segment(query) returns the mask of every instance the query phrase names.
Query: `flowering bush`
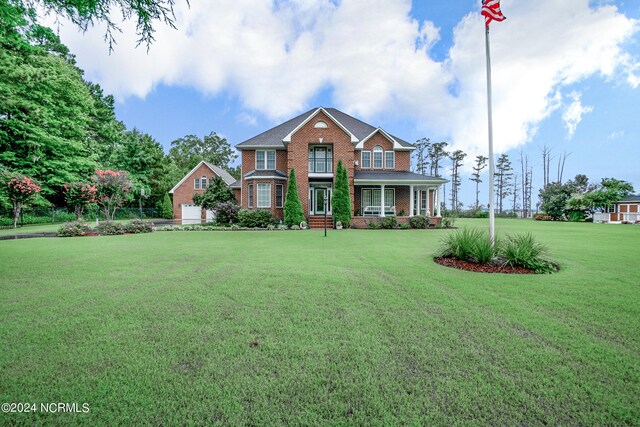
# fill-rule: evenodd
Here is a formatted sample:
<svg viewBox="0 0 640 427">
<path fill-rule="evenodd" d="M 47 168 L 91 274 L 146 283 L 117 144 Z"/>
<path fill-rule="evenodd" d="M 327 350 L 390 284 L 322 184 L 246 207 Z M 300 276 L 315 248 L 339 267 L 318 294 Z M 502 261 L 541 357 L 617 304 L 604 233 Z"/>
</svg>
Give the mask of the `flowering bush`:
<svg viewBox="0 0 640 427">
<path fill-rule="evenodd" d="M 96 170 L 92 180 L 97 192 L 97 203 L 103 208 L 107 220 L 113 220 L 115 217 L 115 212 L 118 207 L 122 206 L 130 195 L 131 187 L 132 183 L 127 172 L 118 170 Z"/>
<path fill-rule="evenodd" d="M 153 231 L 153 222 L 144 221 L 136 219 L 132 221 L 124 226 L 124 231 L 128 233 L 136 233 L 134 234 L 143 233 L 149 233 Z"/>
<path fill-rule="evenodd" d="M 41 187 L 31 178 L 20 174 L 10 175 L 6 178 L 7 192 L 8 197 L 13 206 L 14 214 L 13 228 L 17 228 L 17 222 L 21 211 L 24 205 L 26 205 L 41 191 Z"/>
<path fill-rule="evenodd" d="M 73 207 L 77 219 L 81 218 L 85 209 L 88 205 L 96 202 L 97 190 L 96 186 L 89 183 L 81 182 L 72 182 L 64 185 L 64 190 L 65 200 L 69 206 Z"/>
<path fill-rule="evenodd" d="M 101 235 L 121 235 L 125 233 L 125 228 L 121 223 L 111 222 L 107 221 L 100 224 L 96 227 L 96 231 Z"/>
<path fill-rule="evenodd" d="M 67 237 L 84 236 L 91 231 L 88 224 L 76 221 L 74 222 L 66 223 L 59 228 L 57 232 L 57 237 Z"/>
</svg>

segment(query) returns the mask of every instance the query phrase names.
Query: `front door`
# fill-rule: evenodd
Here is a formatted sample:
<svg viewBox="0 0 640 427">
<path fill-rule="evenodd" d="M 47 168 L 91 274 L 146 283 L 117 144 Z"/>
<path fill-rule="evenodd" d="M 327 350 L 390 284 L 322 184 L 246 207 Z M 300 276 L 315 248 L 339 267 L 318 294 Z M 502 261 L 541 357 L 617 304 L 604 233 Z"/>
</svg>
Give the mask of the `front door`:
<svg viewBox="0 0 640 427">
<path fill-rule="evenodd" d="M 330 215 L 331 213 L 331 189 L 327 187 L 311 187 L 310 191 L 311 205 L 311 214 L 318 215 L 325 215 L 325 197 L 327 200 L 327 214 Z"/>
</svg>

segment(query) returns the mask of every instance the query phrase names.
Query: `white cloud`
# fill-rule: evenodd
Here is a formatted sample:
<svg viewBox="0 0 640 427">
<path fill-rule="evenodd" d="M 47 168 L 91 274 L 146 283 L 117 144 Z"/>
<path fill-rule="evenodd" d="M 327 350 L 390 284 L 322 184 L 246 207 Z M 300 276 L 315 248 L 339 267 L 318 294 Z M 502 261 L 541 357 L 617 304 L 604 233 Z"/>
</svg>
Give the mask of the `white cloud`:
<svg viewBox="0 0 640 427">
<path fill-rule="evenodd" d="M 70 25 L 61 28 L 61 38 L 71 49 L 89 79 L 97 82 L 120 100 L 130 96 L 144 97 L 158 84 L 191 86 L 209 95 L 225 94 L 239 97 L 247 110 L 275 121 L 287 118 L 308 107 L 309 100 L 323 89 L 331 88 L 335 106 L 367 119 L 389 116 L 413 120 L 422 134 L 448 136 L 455 147 L 466 150 L 470 156 L 486 151 L 486 92 L 483 20 L 477 12 L 469 14 L 457 25 L 447 60 L 435 61 L 428 52 L 441 37 L 435 21 L 418 22 L 409 16 L 412 4 L 407 0 L 280 1 L 262 0 L 221 0 L 192 2 L 189 10 L 182 1 L 176 6 L 178 32 L 158 24 L 155 42 L 148 54 L 143 47 L 136 49 L 134 24 L 125 22 L 114 53 L 109 56 L 101 28 L 91 29 L 83 35 Z M 591 7 L 586 0 L 520 2 L 503 0 L 502 9 L 508 19 L 491 25 L 494 109 L 494 139 L 496 152 L 503 152 L 530 141 L 542 121 L 560 108 L 564 88 L 595 74 L 608 79 L 619 78 L 635 88 L 640 85 L 639 62 L 624 47 L 639 30 L 638 22 L 619 13 L 614 6 Z M 584 112 L 578 108 L 576 125 Z"/>
<path fill-rule="evenodd" d="M 615 131 L 610 134 L 609 134 L 608 138 L 609 140 L 613 140 L 621 138 L 625 135 L 625 133 L 622 129 L 621 131 Z"/>
<path fill-rule="evenodd" d="M 581 102 L 581 93 L 579 92 L 573 91 L 567 95 L 571 99 L 571 103 L 563 110 L 562 119 L 568 132 L 568 139 L 572 138 L 576 130 L 577 126 L 581 121 L 583 115 L 592 111 L 594 107 L 590 106 L 584 106 Z"/>
</svg>

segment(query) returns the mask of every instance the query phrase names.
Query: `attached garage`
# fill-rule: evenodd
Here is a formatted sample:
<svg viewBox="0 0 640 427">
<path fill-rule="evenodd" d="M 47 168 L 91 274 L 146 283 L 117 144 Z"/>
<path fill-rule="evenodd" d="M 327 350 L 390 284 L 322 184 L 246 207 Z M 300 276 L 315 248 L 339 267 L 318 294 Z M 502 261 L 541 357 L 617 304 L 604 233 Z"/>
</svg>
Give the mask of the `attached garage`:
<svg viewBox="0 0 640 427">
<path fill-rule="evenodd" d="M 202 211 L 201 207 L 196 205 L 190 204 L 182 204 L 182 216 L 181 216 L 183 224 L 201 224 Z"/>
</svg>

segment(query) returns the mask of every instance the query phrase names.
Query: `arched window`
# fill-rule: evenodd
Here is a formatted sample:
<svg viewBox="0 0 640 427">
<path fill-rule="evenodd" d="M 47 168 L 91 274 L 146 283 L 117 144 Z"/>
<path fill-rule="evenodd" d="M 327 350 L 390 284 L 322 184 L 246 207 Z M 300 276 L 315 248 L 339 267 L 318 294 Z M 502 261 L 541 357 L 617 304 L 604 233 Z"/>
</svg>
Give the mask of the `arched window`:
<svg viewBox="0 0 640 427">
<path fill-rule="evenodd" d="M 328 128 L 328 127 L 327 123 L 321 120 L 319 120 L 314 124 L 314 128 Z"/>
<path fill-rule="evenodd" d="M 373 149 L 373 168 L 383 168 L 383 150 L 381 146 L 375 146 Z"/>
<path fill-rule="evenodd" d="M 201 187 L 202 189 L 206 189 L 208 184 L 206 176 L 202 176 L 201 181 Z"/>
</svg>

